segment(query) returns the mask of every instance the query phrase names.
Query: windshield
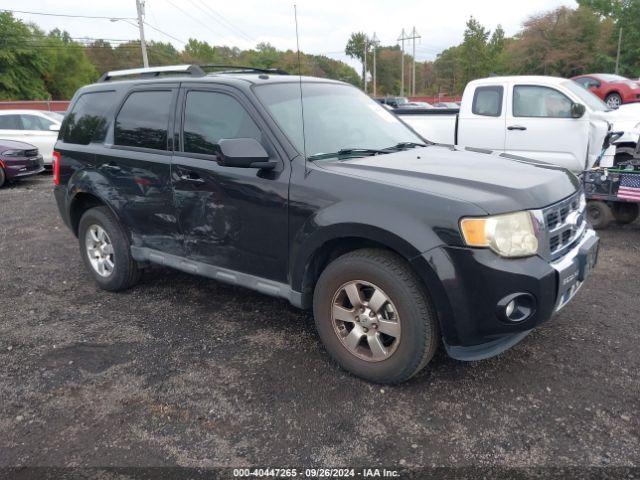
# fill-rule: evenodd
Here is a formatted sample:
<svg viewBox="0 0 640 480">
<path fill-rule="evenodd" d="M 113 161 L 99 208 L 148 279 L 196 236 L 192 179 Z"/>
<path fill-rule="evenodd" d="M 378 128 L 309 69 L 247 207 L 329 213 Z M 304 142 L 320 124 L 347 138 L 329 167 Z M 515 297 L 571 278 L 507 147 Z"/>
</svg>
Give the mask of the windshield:
<svg viewBox="0 0 640 480">
<path fill-rule="evenodd" d="M 386 109 L 356 88 L 348 85 L 325 83 L 302 83 L 303 98 L 305 143 L 303 140 L 303 128 L 301 120 L 301 97 L 300 88 L 297 83 L 280 83 L 255 87 L 256 94 L 299 151 L 303 153 L 305 145 L 307 156 L 331 153 L 347 149 L 383 149 L 402 143 L 425 143 L 422 139 L 415 134 Z"/>
<path fill-rule="evenodd" d="M 590 109 L 596 111 L 609 111 L 611 110 L 601 99 L 591 92 L 587 90 L 582 86 L 574 81 L 570 80 L 563 83 L 563 86 L 579 97 L 582 102 Z"/>
</svg>

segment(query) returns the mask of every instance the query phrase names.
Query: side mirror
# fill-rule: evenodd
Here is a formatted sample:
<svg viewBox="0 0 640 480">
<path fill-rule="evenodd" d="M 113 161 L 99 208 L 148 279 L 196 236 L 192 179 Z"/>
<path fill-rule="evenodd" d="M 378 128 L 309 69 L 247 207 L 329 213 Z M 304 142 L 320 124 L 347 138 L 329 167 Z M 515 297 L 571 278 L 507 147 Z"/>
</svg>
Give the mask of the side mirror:
<svg viewBox="0 0 640 480">
<path fill-rule="evenodd" d="M 233 139 L 220 139 L 218 144 L 219 148 L 218 159 L 220 165 L 228 167 L 245 168 L 272 169 L 276 166 L 276 162 L 269 161 L 269 155 L 261 144 L 256 140 L 252 138 L 237 138 Z"/>
<path fill-rule="evenodd" d="M 571 107 L 571 114 L 572 118 L 576 119 L 580 118 L 584 115 L 586 111 L 586 107 L 582 104 L 577 103 L 573 103 Z"/>
<path fill-rule="evenodd" d="M 60 125 L 56 124 L 53 124 L 49 126 L 49 130 L 54 132 L 58 132 L 60 129 Z"/>
</svg>

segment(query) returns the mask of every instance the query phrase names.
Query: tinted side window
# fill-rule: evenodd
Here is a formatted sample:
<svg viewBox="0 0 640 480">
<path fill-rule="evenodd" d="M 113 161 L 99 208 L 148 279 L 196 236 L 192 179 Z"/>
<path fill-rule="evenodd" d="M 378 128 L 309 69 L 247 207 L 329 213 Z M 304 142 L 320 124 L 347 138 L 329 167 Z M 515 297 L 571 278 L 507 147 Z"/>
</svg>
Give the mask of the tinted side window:
<svg viewBox="0 0 640 480">
<path fill-rule="evenodd" d="M 54 122 L 35 115 L 21 115 L 22 124 L 24 130 L 29 130 L 48 131 L 49 127 Z"/>
<path fill-rule="evenodd" d="M 167 150 L 167 131 L 173 93 L 168 91 L 145 91 L 133 92 L 126 100 L 117 116 L 115 126 L 114 143 L 118 145 L 148 148 L 159 150 Z"/>
<path fill-rule="evenodd" d="M 572 101 L 563 94 L 556 90 L 548 87 L 522 85 L 514 87 L 513 114 L 516 117 L 533 117 L 556 118 L 571 118 L 571 111 Z"/>
<path fill-rule="evenodd" d="M 472 107 L 472 113 L 478 115 L 500 117 L 502 109 L 503 91 L 503 86 L 488 86 L 484 87 L 479 87 L 475 89 Z"/>
<path fill-rule="evenodd" d="M 13 130 L 21 130 L 22 128 L 19 117 L 18 115 L 0 115 L 0 129 Z"/>
<path fill-rule="evenodd" d="M 91 142 L 102 142 L 105 137 L 108 124 L 108 120 L 112 113 L 116 96 L 114 91 L 86 93 L 80 96 L 73 107 L 72 111 L 65 116 L 61 129 L 60 138 L 67 143 L 87 145 Z"/>
<path fill-rule="evenodd" d="M 222 93 L 198 91 L 190 91 L 187 95 L 185 108 L 184 123 L 184 152 L 207 154 L 217 154 L 217 145 L 220 139 L 241 138 L 253 138 L 261 142 L 262 138 L 260 130 L 240 103 L 232 97 Z"/>
</svg>

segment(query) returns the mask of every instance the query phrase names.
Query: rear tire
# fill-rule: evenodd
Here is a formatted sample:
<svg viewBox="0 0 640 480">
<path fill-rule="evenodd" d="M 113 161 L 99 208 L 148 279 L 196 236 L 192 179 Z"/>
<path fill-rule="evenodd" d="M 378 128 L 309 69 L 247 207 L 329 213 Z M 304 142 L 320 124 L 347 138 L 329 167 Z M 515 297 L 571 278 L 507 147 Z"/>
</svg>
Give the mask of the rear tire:
<svg viewBox="0 0 640 480">
<path fill-rule="evenodd" d="M 331 262 L 320 276 L 315 289 L 313 303 L 315 321 L 318 333 L 328 353 L 341 367 L 355 375 L 373 382 L 388 384 L 406 381 L 422 369 L 432 358 L 437 348 L 439 335 L 436 314 L 421 282 L 404 259 L 391 252 L 375 249 L 362 249 L 344 255 Z"/>
<path fill-rule="evenodd" d="M 607 228 L 614 219 L 613 211 L 605 202 L 594 200 L 590 200 L 587 205 L 587 219 L 595 230 Z"/>
<path fill-rule="evenodd" d="M 112 291 L 117 291 L 126 289 L 137 283 L 140 275 L 137 263 L 131 256 L 130 243 L 124 230 L 111 211 L 106 207 L 95 207 L 86 211 L 82 216 L 79 223 L 78 236 L 81 255 L 87 269 L 101 289 Z"/>
<path fill-rule="evenodd" d="M 616 221 L 621 224 L 629 224 L 634 222 L 638 217 L 640 213 L 640 209 L 638 203 L 631 203 L 617 202 L 614 204 L 613 213 Z"/>
<path fill-rule="evenodd" d="M 622 106 L 622 100 L 621 96 L 617 93 L 614 92 L 607 95 L 605 99 L 605 103 L 611 108 L 618 108 L 621 104 Z"/>
</svg>

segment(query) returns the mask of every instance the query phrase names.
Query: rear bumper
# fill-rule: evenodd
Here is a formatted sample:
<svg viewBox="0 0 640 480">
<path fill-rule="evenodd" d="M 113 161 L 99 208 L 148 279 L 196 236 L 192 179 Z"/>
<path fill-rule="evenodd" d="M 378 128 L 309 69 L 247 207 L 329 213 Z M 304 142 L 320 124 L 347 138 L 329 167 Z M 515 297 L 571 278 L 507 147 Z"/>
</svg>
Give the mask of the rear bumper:
<svg viewBox="0 0 640 480">
<path fill-rule="evenodd" d="M 589 230 L 575 247 L 557 262 L 550 263 L 538 256 L 520 259 L 506 259 L 499 257 L 489 250 L 451 247 L 439 247 L 412 260 L 416 271 L 420 272 L 428 286 L 439 316 L 444 344 L 450 356 L 462 360 L 478 360 L 498 355 L 520 341 L 535 327 L 547 321 L 570 301 L 580 288 L 596 260 L 598 238 L 593 230 Z M 521 293 L 529 295 L 535 300 L 533 313 L 521 322 L 511 322 L 505 318 L 499 305 L 506 297 Z"/>
<path fill-rule="evenodd" d="M 67 191 L 66 186 L 59 185 L 54 187 L 54 197 L 56 201 L 57 206 L 61 216 L 66 226 L 73 231 L 70 219 L 69 212 L 67 208 L 67 203 L 66 199 Z"/>
</svg>

